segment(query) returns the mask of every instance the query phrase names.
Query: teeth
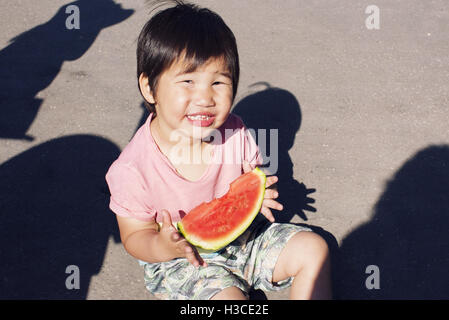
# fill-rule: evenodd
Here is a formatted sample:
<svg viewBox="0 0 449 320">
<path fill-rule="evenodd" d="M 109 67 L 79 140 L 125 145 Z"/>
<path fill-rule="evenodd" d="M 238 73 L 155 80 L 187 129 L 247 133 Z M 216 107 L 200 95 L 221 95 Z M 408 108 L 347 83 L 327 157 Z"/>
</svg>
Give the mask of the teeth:
<svg viewBox="0 0 449 320">
<path fill-rule="evenodd" d="M 198 115 L 194 116 L 187 116 L 189 119 L 194 120 L 206 120 L 210 119 L 210 117 L 205 115 Z"/>
</svg>

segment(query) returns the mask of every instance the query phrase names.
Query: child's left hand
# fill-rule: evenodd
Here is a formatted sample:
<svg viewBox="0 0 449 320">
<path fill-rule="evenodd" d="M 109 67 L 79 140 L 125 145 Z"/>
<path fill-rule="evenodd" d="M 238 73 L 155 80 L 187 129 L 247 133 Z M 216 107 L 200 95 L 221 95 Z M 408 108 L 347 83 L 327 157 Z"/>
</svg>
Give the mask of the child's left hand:
<svg viewBox="0 0 449 320">
<path fill-rule="evenodd" d="M 278 181 L 278 177 L 273 175 L 274 176 L 267 176 L 266 183 L 266 187 L 264 199 L 262 205 L 260 212 L 271 222 L 276 221 L 270 209 L 275 209 L 281 211 L 283 208 L 282 204 L 274 200 L 278 197 L 278 192 L 274 189 L 267 189 Z M 243 165 L 243 169 L 244 173 L 254 170 L 248 162 L 244 161 Z"/>
</svg>

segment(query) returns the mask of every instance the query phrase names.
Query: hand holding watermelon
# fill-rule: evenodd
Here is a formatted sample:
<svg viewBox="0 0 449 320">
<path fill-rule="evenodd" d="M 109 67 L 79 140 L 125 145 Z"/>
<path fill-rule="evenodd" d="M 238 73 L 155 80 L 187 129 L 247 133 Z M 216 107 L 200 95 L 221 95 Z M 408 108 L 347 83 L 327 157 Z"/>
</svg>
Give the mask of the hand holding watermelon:
<svg viewBox="0 0 449 320">
<path fill-rule="evenodd" d="M 173 225 L 169 212 L 165 210 L 162 210 L 163 220 L 162 226 L 159 233 L 160 241 L 161 248 L 167 252 L 171 259 L 178 258 L 182 257 L 187 259 L 190 263 L 196 267 L 201 266 L 206 267 L 207 265 L 205 261 L 201 258 L 197 251 L 195 247 L 190 244 L 181 236 Z"/>
<path fill-rule="evenodd" d="M 278 197 L 278 192 L 274 189 L 267 189 L 278 181 L 278 176 L 270 176 L 266 178 L 266 179 L 264 199 L 260 211 L 270 222 L 274 222 L 275 219 L 270 209 L 282 210 L 283 206 L 278 202 L 274 200 Z M 248 162 L 244 161 L 243 166 L 244 173 L 254 170 Z"/>
<path fill-rule="evenodd" d="M 197 247 L 203 252 L 215 252 L 226 246 L 237 238 L 248 228 L 262 208 L 263 203 L 265 203 L 264 214 L 272 223 L 274 219 L 269 208 L 282 209 L 282 206 L 272 199 L 277 198 L 277 192 L 270 189 L 269 195 L 265 196 L 267 181 L 266 175 L 258 168 L 251 170 L 249 164 L 246 163 L 244 169 L 245 173 L 240 176 L 231 183 L 228 192 L 220 198 L 216 198 L 209 202 L 203 202 L 193 209 L 178 222 L 177 227 L 180 232 L 189 243 Z M 277 181 L 277 177 L 269 177 L 269 186 L 273 184 Z"/>
</svg>

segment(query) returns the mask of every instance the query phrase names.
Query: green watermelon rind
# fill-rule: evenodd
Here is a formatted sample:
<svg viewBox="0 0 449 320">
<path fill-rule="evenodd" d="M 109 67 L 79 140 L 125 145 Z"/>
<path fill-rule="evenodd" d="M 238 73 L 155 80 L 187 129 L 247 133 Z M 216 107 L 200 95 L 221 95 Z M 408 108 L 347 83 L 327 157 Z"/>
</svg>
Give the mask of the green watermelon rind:
<svg viewBox="0 0 449 320">
<path fill-rule="evenodd" d="M 246 220 L 239 228 L 235 229 L 234 233 L 222 240 L 218 240 L 213 242 L 208 241 L 204 241 L 200 239 L 197 240 L 195 236 L 190 234 L 185 231 L 180 220 L 177 224 L 177 228 L 179 231 L 189 243 L 197 247 L 199 253 L 210 253 L 215 252 L 223 248 L 236 239 L 242 234 L 244 233 L 254 220 L 260 211 L 264 199 L 266 182 L 266 176 L 260 169 L 256 167 L 252 172 L 258 175 L 262 182 L 260 188 L 260 193 L 257 201 L 253 208 L 253 210 L 248 216 Z"/>
</svg>

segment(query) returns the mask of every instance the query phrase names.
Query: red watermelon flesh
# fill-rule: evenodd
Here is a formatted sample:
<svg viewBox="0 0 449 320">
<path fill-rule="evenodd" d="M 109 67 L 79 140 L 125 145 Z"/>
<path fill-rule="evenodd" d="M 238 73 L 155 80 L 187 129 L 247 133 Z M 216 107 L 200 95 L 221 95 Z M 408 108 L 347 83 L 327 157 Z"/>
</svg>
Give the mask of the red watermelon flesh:
<svg viewBox="0 0 449 320">
<path fill-rule="evenodd" d="M 259 212 L 264 198 L 266 178 L 264 173 L 257 168 L 252 171 L 245 173 L 231 183 L 229 190 L 222 198 L 215 199 L 210 202 L 204 202 L 190 211 L 178 224 L 178 229 L 188 242 L 198 247 L 208 251 L 215 251 L 222 248 L 234 240 L 247 229 Z"/>
</svg>

